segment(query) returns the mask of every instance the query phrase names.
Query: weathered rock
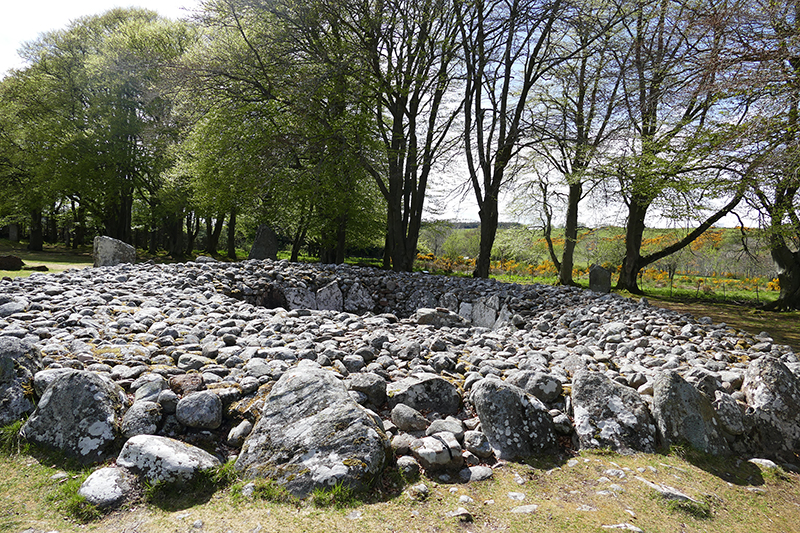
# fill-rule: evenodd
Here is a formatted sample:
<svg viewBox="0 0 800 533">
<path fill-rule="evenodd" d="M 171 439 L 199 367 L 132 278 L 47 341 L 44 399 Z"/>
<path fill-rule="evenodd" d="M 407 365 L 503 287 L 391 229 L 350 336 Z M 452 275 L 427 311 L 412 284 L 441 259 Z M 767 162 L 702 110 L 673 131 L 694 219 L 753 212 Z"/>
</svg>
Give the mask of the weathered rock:
<svg viewBox="0 0 800 533">
<path fill-rule="evenodd" d="M 113 453 L 118 434 L 118 427 L 122 419 L 127 400 L 125 393 L 119 386 L 110 380 L 88 371 L 77 371 L 61 376 L 51 383 L 41 398 L 35 410 L 20 431 L 26 439 L 37 444 L 56 449 L 84 464 L 89 464 L 103 461 Z"/>
<path fill-rule="evenodd" d="M 425 469 L 432 472 L 447 469 L 460 469 L 464 463 L 460 445 L 453 434 L 443 432 L 431 436 L 427 436 L 420 439 L 416 439 L 412 442 L 410 447 L 413 455 Z"/>
<path fill-rule="evenodd" d="M 589 286 L 590 290 L 600 293 L 606 294 L 610 293 L 611 287 L 611 272 L 599 265 L 594 264 L 590 266 L 589 275 Z"/>
<path fill-rule="evenodd" d="M 386 400 L 386 395 L 387 383 L 384 378 L 374 373 L 368 372 L 361 372 L 351 374 L 348 379 L 347 384 L 349 389 L 360 392 L 366 395 L 369 402 L 374 406 L 378 407 L 384 404 Z"/>
<path fill-rule="evenodd" d="M 215 392 L 209 391 L 198 391 L 190 394 L 181 399 L 177 404 L 175 413 L 176 417 L 180 423 L 188 427 L 206 429 L 216 429 L 221 425 L 223 414 L 223 404 L 219 397 Z"/>
<path fill-rule="evenodd" d="M 675 372 L 668 371 L 659 375 L 654 382 L 653 415 L 664 446 L 687 443 L 698 450 L 717 455 L 728 454 L 730 449 L 722 431 L 722 426 L 709 399 Z"/>
<path fill-rule="evenodd" d="M 201 471 L 216 467 L 221 464 L 217 458 L 201 449 L 177 440 L 161 436 L 147 435 L 139 435 L 128 440 L 123 447 L 116 461 L 117 465 L 129 469 L 140 476 L 149 483 L 175 483 L 186 482 L 192 479 Z"/>
<path fill-rule="evenodd" d="M 136 251 L 134 247 L 119 240 L 106 236 L 98 236 L 94 238 L 93 253 L 94 267 L 113 266 L 123 263 L 136 263 Z"/>
<path fill-rule="evenodd" d="M 389 407 L 392 408 L 401 402 L 419 411 L 433 411 L 443 414 L 456 414 L 460 408 L 461 398 L 455 385 L 434 374 L 426 373 L 421 373 L 395 382 L 389 383 L 386 391 Z"/>
<path fill-rule="evenodd" d="M 162 417 L 162 411 L 161 407 L 158 403 L 151 401 L 143 400 L 134 402 L 132 406 L 127 410 L 122 420 L 120 430 L 123 435 L 128 438 L 138 435 L 155 435 Z"/>
<path fill-rule="evenodd" d="M 22 269 L 25 264 L 19 257 L 11 255 L 2 255 L 0 258 L 0 270 L 13 271 L 18 271 Z"/>
<path fill-rule="evenodd" d="M 76 369 L 68 368 L 54 368 L 50 369 L 46 369 L 35 373 L 33 379 L 33 384 L 35 392 L 40 398 L 52 382 L 64 375 L 73 373 L 77 371 Z"/>
<path fill-rule="evenodd" d="M 448 309 L 442 308 L 421 308 L 416 311 L 415 320 L 422 325 L 432 325 L 436 327 L 467 327 L 469 322 L 456 313 Z"/>
<path fill-rule="evenodd" d="M 333 281 L 317 290 L 315 298 L 316 302 L 316 309 L 323 310 L 343 311 L 344 301 L 343 294 L 336 281 Z"/>
<path fill-rule="evenodd" d="M 478 457 L 484 459 L 491 457 L 493 450 L 486 437 L 483 433 L 479 431 L 469 430 L 464 433 L 464 448 Z"/>
<path fill-rule="evenodd" d="M 781 361 L 769 356 L 763 356 L 751 362 L 745 374 L 742 390 L 746 399 L 748 417 L 752 420 L 756 433 L 753 437 L 758 450 L 768 454 L 787 452 L 796 452 L 800 447 L 800 378 L 789 370 Z"/>
<path fill-rule="evenodd" d="M 116 467 L 105 467 L 95 471 L 83 482 L 78 491 L 78 495 L 86 498 L 87 502 L 99 508 L 106 508 L 118 506 L 122 503 L 133 493 L 136 479 L 124 469 Z"/>
<path fill-rule="evenodd" d="M 232 447 L 239 448 L 243 445 L 244 441 L 251 432 L 253 428 L 253 424 L 248 420 L 244 420 L 229 431 L 227 438 L 227 444 Z"/>
<path fill-rule="evenodd" d="M 427 428 L 429 421 L 417 410 L 404 404 L 398 404 L 391 410 L 391 417 L 392 421 L 400 431 L 421 431 Z"/>
<path fill-rule="evenodd" d="M 34 345 L 16 338 L 4 336 L 0 338 L 0 427 L 17 421 L 34 410 L 31 386 L 32 377 L 40 365 L 41 356 L 38 348 Z"/>
<path fill-rule="evenodd" d="M 646 404 L 635 390 L 613 381 L 603 374 L 584 370 L 576 373 L 572 383 L 572 398 L 574 413 L 574 426 L 581 448 L 587 449 L 607 447 L 622 453 L 642 452 L 651 453 L 655 451 L 657 433 L 652 417 Z"/>
<path fill-rule="evenodd" d="M 549 403 L 554 401 L 562 394 L 562 384 L 556 377 L 546 373 L 528 370 L 523 370 L 513 374 L 506 379 L 507 383 L 514 385 L 522 389 L 536 397 L 543 402 Z"/>
<path fill-rule="evenodd" d="M 554 451 L 556 442 L 552 420 L 547 409 L 538 399 L 519 388 L 494 379 L 485 379 L 474 386 L 471 396 L 471 401 L 480 420 L 482 430 L 498 459 L 511 460 L 525 458 Z"/>
<path fill-rule="evenodd" d="M 332 372 L 321 369 L 315 363 L 301 361 L 299 365 L 284 374 L 273 387 L 265 402 L 260 419 L 244 444 L 235 467 L 246 477 L 271 477 L 297 496 L 304 497 L 317 487 L 329 487 L 339 482 L 358 490 L 366 489 L 385 465 L 388 440 L 376 417 L 352 400 L 343 383 Z"/>
<path fill-rule="evenodd" d="M 277 236 L 274 230 L 269 225 L 260 224 L 257 228 L 254 241 L 247 259 L 254 259 L 258 260 L 269 259 L 273 261 L 277 259 L 278 245 Z"/>
</svg>

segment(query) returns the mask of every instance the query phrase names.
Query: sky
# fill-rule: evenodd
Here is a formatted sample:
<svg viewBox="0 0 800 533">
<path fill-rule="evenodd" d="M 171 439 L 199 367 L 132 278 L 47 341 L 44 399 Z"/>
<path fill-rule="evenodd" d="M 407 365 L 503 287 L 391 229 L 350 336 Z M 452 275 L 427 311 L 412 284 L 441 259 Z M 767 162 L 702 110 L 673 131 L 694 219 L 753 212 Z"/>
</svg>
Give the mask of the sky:
<svg viewBox="0 0 800 533">
<path fill-rule="evenodd" d="M 34 40 L 42 33 L 66 27 L 71 21 L 85 16 L 99 14 L 116 7 L 140 7 L 153 10 L 168 18 L 181 18 L 198 5 L 198 0 L 15 0 L 2 0 L 2 17 L 0 17 L 0 78 L 10 69 L 22 67 L 23 63 L 17 52 L 23 43 Z"/>
</svg>

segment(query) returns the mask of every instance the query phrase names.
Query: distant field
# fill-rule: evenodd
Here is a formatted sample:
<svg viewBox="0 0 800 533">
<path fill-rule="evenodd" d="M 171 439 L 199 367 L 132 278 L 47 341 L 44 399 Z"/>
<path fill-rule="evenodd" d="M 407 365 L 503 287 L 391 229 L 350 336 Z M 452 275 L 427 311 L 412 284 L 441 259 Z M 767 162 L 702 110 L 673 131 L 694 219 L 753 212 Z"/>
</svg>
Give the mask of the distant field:
<svg viewBox="0 0 800 533">
<path fill-rule="evenodd" d="M 25 244 L 17 243 L 6 240 L 0 240 L 0 255 L 13 255 L 19 257 L 27 267 L 31 267 L 45 265 L 50 273 L 62 271 L 73 268 L 83 268 L 92 266 L 93 262 L 91 247 L 84 247 L 78 250 L 74 250 L 61 246 L 45 245 L 43 252 L 32 252 L 27 249 Z M 33 272 L 29 270 L 13 271 L 0 270 L 0 277 L 17 277 L 28 276 Z"/>
</svg>

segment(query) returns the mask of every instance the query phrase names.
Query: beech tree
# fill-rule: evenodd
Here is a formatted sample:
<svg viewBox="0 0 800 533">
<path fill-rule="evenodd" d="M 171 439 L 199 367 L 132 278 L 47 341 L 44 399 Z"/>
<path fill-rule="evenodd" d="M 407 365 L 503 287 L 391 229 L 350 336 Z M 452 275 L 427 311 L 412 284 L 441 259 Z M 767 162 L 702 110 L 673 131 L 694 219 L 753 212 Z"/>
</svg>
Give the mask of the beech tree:
<svg viewBox="0 0 800 533">
<path fill-rule="evenodd" d="M 526 189 L 534 188 L 533 195 L 541 199 L 541 205 L 532 205 L 529 209 L 540 209 L 544 225 L 544 233 L 551 259 L 558 270 L 559 284 L 573 285 L 574 252 L 578 236 L 579 204 L 602 176 L 602 173 L 595 173 L 593 167 L 605 162 L 622 129 L 620 88 L 624 71 L 620 68 L 619 25 L 621 11 L 618 6 L 600 4 L 595 11 L 585 6 L 565 20 L 571 41 L 578 53 L 553 71 L 548 85 L 536 89 L 529 104 L 538 117 L 530 129 L 534 141 L 527 144 L 533 164 L 537 166 L 538 178 L 524 185 Z M 553 191 L 563 185 L 567 186 L 563 250 L 560 259 L 556 253 L 551 236 L 554 213 L 553 198 L 562 194 Z M 528 203 L 531 195 L 525 195 Z"/>
<path fill-rule="evenodd" d="M 748 203 L 758 211 L 781 287 L 778 299 L 766 308 L 779 311 L 800 309 L 800 193 L 800 93 L 800 50 L 797 44 L 800 33 L 800 4 L 795 0 L 768 2 L 758 0 L 735 5 L 735 28 L 726 51 L 726 64 L 731 72 L 727 82 L 732 91 L 739 95 L 742 106 L 751 112 L 747 125 L 748 136 L 757 149 L 757 157 L 752 160 L 758 163 L 755 178 L 749 182 Z"/>
<path fill-rule="evenodd" d="M 625 54 L 623 94 L 628 119 L 632 127 L 629 136 L 630 141 L 616 147 L 621 155 L 610 162 L 607 169 L 617 177 L 628 212 L 625 239 L 626 249 L 617 288 L 640 294 L 636 278 L 643 267 L 686 246 L 736 206 L 744 196 L 746 178 L 751 165 L 737 153 L 741 146 L 737 139 L 742 130 L 725 114 L 731 105 L 718 83 L 723 71 L 722 53 L 730 32 L 730 14 L 725 4 L 708 1 L 665 0 L 651 3 L 638 1 L 632 13 L 624 20 L 630 54 Z M 653 206 L 658 206 L 664 216 L 691 217 L 701 222 L 677 243 L 646 256 L 640 255 L 647 214 Z"/>
<path fill-rule="evenodd" d="M 568 24 L 561 24 L 589 7 L 571 4 L 565 0 L 511 0 L 504 2 L 486 2 L 479 0 L 466 6 L 461 29 L 465 71 L 464 138 L 469 179 L 479 208 L 481 224 L 481 244 L 473 276 L 488 278 L 492 247 L 496 236 L 499 214 L 499 198 L 501 190 L 512 178 L 519 167 L 517 157 L 534 132 L 538 111 L 529 105 L 529 98 L 535 86 L 546 81 L 561 64 L 580 54 L 584 47 L 605 31 L 604 27 L 593 28 L 593 36 L 584 41 L 573 38 Z"/>
</svg>

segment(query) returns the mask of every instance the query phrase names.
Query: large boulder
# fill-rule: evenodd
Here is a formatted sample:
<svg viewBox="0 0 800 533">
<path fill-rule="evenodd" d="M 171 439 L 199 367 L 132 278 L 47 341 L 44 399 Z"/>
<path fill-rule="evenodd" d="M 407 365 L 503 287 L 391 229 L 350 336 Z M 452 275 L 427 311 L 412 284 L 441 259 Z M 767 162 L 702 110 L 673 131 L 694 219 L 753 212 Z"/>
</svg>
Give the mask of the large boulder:
<svg viewBox="0 0 800 533">
<path fill-rule="evenodd" d="M 221 465 L 220 461 L 216 457 L 201 449 L 186 443 L 166 437 L 150 435 L 140 435 L 130 438 L 124 445 L 116 461 L 117 465 L 129 469 L 140 476 L 150 484 L 161 482 L 168 483 L 178 483 L 190 481 L 201 471 L 210 469 Z"/>
<path fill-rule="evenodd" d="M 800 378 L 792 372 L 781 361 L 769 356 L 763 356 L 751 362 L 745 374 L 742 388 L 747 404 L 747 415 L 753 426 L 753 437 L 759 452 L 769 454 L 784 452 L 796 452 L 800 447 Z"/>
<path fill-rule="evenodd" d="M 552 419 L 546 406 L 539 400 L 518 387 L 508 384 L 497 379 L 484 379 L 477 383 L 472 390 L 471 401 L 480 420 L 482 430 L 498 459 L 511 460 L 522 459 L 551 452 L 557 447 Z"/>
<path fill-rule="evenodd" d="M 51 383 L 41 398 L 36 409 L 24 425 L 21 432 L 26 439 L 37 444 L 58 450 L 84 464 L 102 462 L 113 454 L 121 422 L 127 402 L 125 391 L 110 379 L 88 371 L 75 371 L 61 376 Z"/>
<path fill-rule="evenodd" d="M 4 426 L 17 421 L 34 410 L 34 405 L 31 397 L 33 376 L 40 365 L 41 356 L 38 348 L 32 344 L 14 337 L 4 336 L 0 338 L 0 426 Z"/>
<path fill-rule="evenodd" d="M 24 265 L 24 263 L 19 257 L 11 255 L 2 255 L 0 258 L 0 270 L 13 271 L 18 271 L 22 269 Z"/>
<path fill-rule="evenodd" d="M 572 382 L 572 396 L 575 431 L 582 449 L 607 447 L 621 453 L 643 452 L 652 453 L 656 447 L 656 428 L 647 405 L 638 393 L 633 389 L 613 381 L 602 373 L 580 370 L 575 375 Z"/>
<path fill-rule="evenodd" d="M 382 470 L 387 459 L 388 441 L 379 419 L 371 412 L 358 405 L 350 396 L 343 382 L 333 373 L 310 361 L 301 361 L 299 365 L 286 372 L 275 384 L 266 399 L 259 420 L 246 440 L 235 466 L 246 478 L 269 477 L 283 485 L 295 496 L 304 497 L 317 488 L 329 488 L 338 482 L 357 490 L 365 490 Z"/>
<path fill-rule="evenodd" d="M 262 224 L 257 227 L 254 241 L 247 259 L 265 260 L 263 259 L 277 260 L 278 244 L 277 235 L 273 229 L 267 225 Z"/>
<path fill-rule="evenodd" d="M 119 240 L 106 236 L 97 236 L 94 238 L 93 253 L 94 267 L 108 266 L 112 266 L 124 263 L 130 263 L 132 264 L 136 262 L 136 251 L 134 247 Z"/>
<path fill-rule="evenodd" d="M 674 444 L 688 444 L 697 450 L 716 455 L 723 455 L 730 452 L 723 428 L 710 400 L 696 388 L 685 380 L 677 372 L 667 371 L 657 376 L 654 382 L 653 413 L 664 447 Z"/>
<path fill-rule="evenodd" d="M 461 397 L 455 385 L 437 375 L 429 373 L 420 373 L 388 384 L 386 391 L 389 407 L 394 408 L 397 404 L 402 403 L 419 411 L 433 411 L 443 414 L 455 414 L 459 411 L 461 403 Z"/>
</svg>

